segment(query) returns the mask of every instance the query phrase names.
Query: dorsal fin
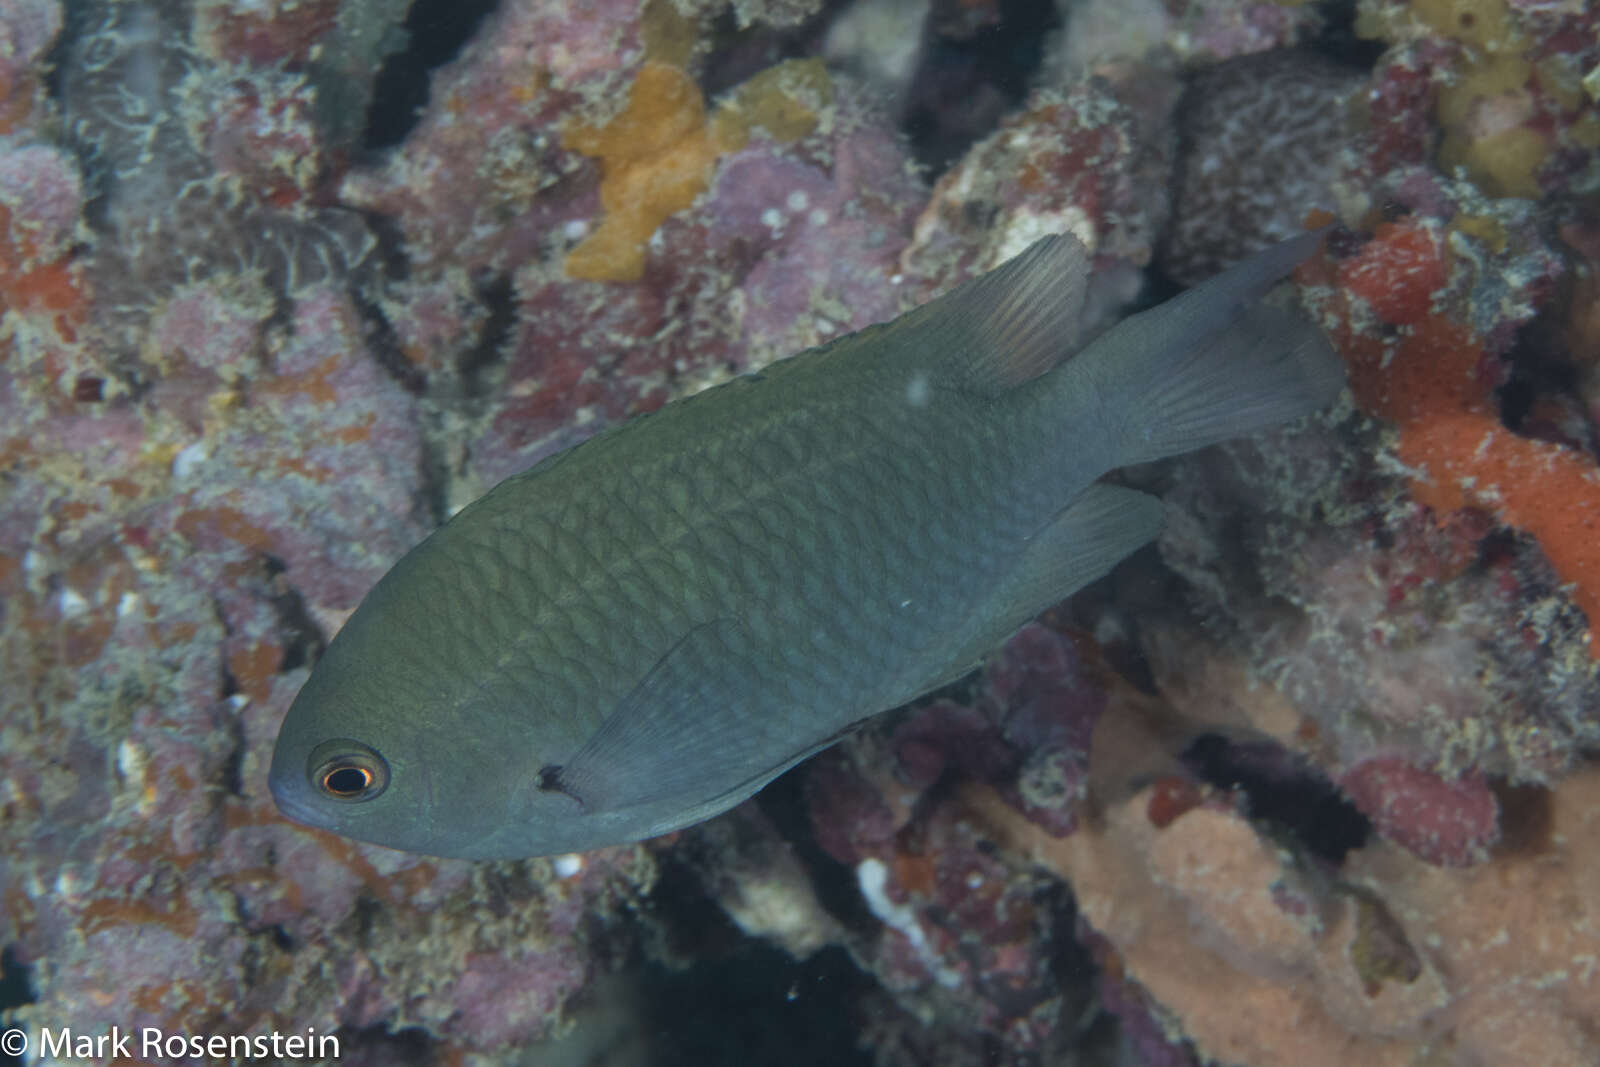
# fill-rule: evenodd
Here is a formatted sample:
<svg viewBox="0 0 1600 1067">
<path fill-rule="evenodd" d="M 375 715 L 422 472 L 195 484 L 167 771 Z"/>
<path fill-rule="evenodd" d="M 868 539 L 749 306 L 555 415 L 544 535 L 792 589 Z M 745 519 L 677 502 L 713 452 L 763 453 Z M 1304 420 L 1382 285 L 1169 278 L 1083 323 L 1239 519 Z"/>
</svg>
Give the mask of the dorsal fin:
<svg viewBox="0 0 1600 1067">
<path fill-rule="evenodd" d="M 968 281 L 884 327 L 896 345 L 909 346 L 912 357 L 935 373 L 943 383 L 982 396 L 998 396 L 1044 373 L 1077 349 L 1089 267 L 1089 252 L 1075 236 L 1064 234 L 1042 238 L 1017 256 L 991 271 Z"/>
</svg>

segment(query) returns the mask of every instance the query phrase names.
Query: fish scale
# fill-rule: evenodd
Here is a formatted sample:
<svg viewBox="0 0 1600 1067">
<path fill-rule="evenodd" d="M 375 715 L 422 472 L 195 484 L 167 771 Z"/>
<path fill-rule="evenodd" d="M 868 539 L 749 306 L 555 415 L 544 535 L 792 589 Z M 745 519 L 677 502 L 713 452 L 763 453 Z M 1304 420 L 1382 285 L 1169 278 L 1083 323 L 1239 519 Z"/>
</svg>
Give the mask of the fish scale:
<svg viewBox="0 0 1600 1067">
<path fill-rule="evenodd" d="M 573 650 L 596 646 L 605 657 L 629 627 L 607 634 L 608 620 L 650 617 L 668 632 L 708 620 L 683 611 L 682 588 L 696 588 L 689 575 L 714 571 L 713 593 L 701 609 L 712 618 L 752 615 L 781 623 L 741 649 L 740 672 L 762 674 L 775 693 L 809 692 L 809 701 L 798 711 L 831 735 L 861 717 L 846 697 L 872 678 L 898 678 L 916 666 L 890 670 L 883 658 L 931 645 L 941 616 L 932 610 L 896 611 L 890 589 L 923 587 L 928 573 L 942 577 L 936 608 L 972 601 L 989 577 L 970 569 L 976 550 L 990 534 L 974 519 L 995 509 L 957 510 L 955 502 L 977 479 L 951 479 L 946 471 L 1014 465 L 1014 458 L 991 451 L 984 458 L 931 450 L 921 433 L 892 437 L 871 418 L 901 394 L 900 369 L 864 367 L 846 383 L 846 398 L 801 420 L 781 398 L 758 406 L 774 423 L 742 422 L 732 433 L 698 432 L 690 462 L 720 474 L 714 482 L 736 488 L 721 495 L 721 507 L 696 507 L 691 517 L 676 512 L 669 489 L 681 464 L 669 424 L 661 433 L 596 444 L 613 452 L 593 461 L 611 472 L 628 493 L 607 498 L 601 487 L 609 483 L 584 469 L 581 481 L 564 480 L 559 466 L 532 507 L 552 507 L 588 528 L 579 552 L 560 552 L 561 585 L 588 604 L 582 629 L 563 656 L 574 663 Z M 631 597 L 626 590 L 686 540 L 704 546 L 672 570 L 676 589 L 656 598 Z M 861 540 L 888 547 L 873 583 L 844 582 L 837 561 Z M 563 613 L 553 602 L 521 623 L 521 632 L 533 636 L 559 624 Z M 750 391 L 794 390 L 779 367 Z M 685 521 L 681 530 L 665 529 L 657 516 Z M 932 403 L 923 416 L 937 425 L 943 413 Z M 985 481 L 1003 485 L 1006 472 L 994 468 Z M 667 649 L 660 645 L 636 654 L 653 660 Z M 625 663 L 608 663 L 624 676 Z"/>
<path fill-rule="evenodd" d="M 382 579 L 327 648 L 284 720 L 269 776 L 276 802 L 292 817 L 372 842 L 440 855 L 492 858 L 574 851 L 651 836 L 717 814 L 866 719 L 960 675 L 1032 615 L 1096 577 L 1159 530 L 1160 504 L 1146 495 L 1095 482 L 1107 470 L 1270 426 L 1328 403 L 1341 387 L 1337 364 L 1314 325 L 1258 301 L 1316 242 L 1313 236 L 1279 246 L 1163 306 L 1128 319 L 1073 356 L 1089 257 L 1072 238 L 1048 238 L 999 269 L 901 317 L 611 429 L 504 482 L 429 537 Z"/>
</svg>

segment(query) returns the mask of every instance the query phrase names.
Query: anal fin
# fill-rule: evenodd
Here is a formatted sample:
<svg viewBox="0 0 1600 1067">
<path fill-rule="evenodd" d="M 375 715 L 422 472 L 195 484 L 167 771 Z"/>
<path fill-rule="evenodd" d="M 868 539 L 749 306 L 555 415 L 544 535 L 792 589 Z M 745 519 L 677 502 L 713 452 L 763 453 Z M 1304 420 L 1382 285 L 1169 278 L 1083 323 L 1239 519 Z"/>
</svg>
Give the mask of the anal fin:
<svg viewBox="0 0 1600 1067">
<path fill-rule="evenodd" d="M 1109 572 L 1119 561 L 1160 534 L 1163 507 L 1157 498 L 1134 490 L 1095 483 L 1030 539 L 1021 557 L 981 605 L 961 640 L 947 677 L 928 685 L 930 689 L 959 677 L 1035 615 Z"/>
</svg>

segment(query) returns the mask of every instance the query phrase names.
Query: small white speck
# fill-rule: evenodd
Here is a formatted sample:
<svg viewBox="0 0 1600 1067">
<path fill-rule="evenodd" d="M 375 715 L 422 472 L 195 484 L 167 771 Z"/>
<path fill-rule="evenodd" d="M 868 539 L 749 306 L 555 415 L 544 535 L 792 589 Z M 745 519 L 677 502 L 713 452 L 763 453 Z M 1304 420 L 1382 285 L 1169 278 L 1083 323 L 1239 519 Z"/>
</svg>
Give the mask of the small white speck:
<svg viewBox="0 0 1600 1067">
<path fill-rule="evenodd" d="M 783 214 L 777 208 L 768 208 L 761 213 L 760 221 L 770 229 L 776 231 L 782 228 L 784 220 Z"/>
<path fill-rule="evenodd" d="M 808 218 L 809 223 L 813 226 L 818 227 L 825 225 L 828 220 L 828 214 L 823 208 L 815 208 L 809 213 Z"/>
<path fill-rule="evenodd" d="M 815 321 L 817 330 L 820 335 L 825 335 L 834 332 L 838 327 L 830 320 L 824 317 L 818 316 Z"/>
<path fill-rule="evenodd" d="M 46 562 L 40 554 L 30 549 L 23 555 L 23 567 L 25 572 L 31 576 L 37 575 L 46 569 Z"/>
<path fill-rule="evenodd" d="M 84 882 L 74 867 L 64 867 L 56 878 L 55 890 L 56 894 L 65 900 L 71 901 L 77 898 L 81 893 Z"/>
<path fill-rule="evenodd" d="M 786 200 L 787 207 L 792 211 L 798 213 L 806 210 L 809 206 L 809 199 L 807 195 L 804 191 L 797 190 L 790 193 Z"/>
<path fill-rule="evenodd" d="M 90 604 L 81 594 L 70 588 L 64 588 L 58 596 L 58 608 L 62 617 L 70 619 L 83 615 L 89 610 Z"/>
<path fill-rule="evenodd" d="M 665 238 L 659 228 L 652 233 L 647 243 L 651 250 L 658 253 L 664 250 L 665 246 Z"/>
<path fill-rule="evenodd" d="M 861 860 L 856 869 L 858 888 L 870 911 L 881 921 L 903 934 L 940 984 L 948 988 L 956 988 L 960 983 L 960 975 L 948 967 L 929 943 L 926 934 L 919 923 L 915 909 L 909 904 L 896 904 L 888 893 L 889 870 L 883 862 L 873 857 Z"/>
<path fill-rule="evenodd" d="M 897 286 L 903 283 L 903 275 L 896 273 L 888 279 L 891 285 Z"/>
<path fill-rule="evenodd" d="M 901 601 L 899 607 L 902 609 L 909 607 L 913 601 L 910 598 L 905 600 Z"/>
<path fill-rule="evenodd" d="M 136 610 L 141 601 L 140 595 L 128 590 L 121 595 L 115 612 L 120 619 L 126 617 Z"/>
<path fill-rule="evenodd" d="M 906 385 L 905 398 L 908 405 L 919 408 L 927 406 L 931 397 L 931 385 L 926 373 L 918 372 L 911 377 Z"/>
<path fill-rule="evenodd" d="M 584 238 L 588 232 L 588 222 L 580 219 L 568 221 L 563 228 L 564 237 L 569 241 L 575 242 Z"/>
<path fill-rule="evenodd" d="M 235 693 L 228 697 L 227 702 L 231 710 L 236 713 L 243 711 L 250 703 L 250 699 L 245 693 Z"/>
<path fill-rule="evenodd" d="M 977 890 L 984 882 L 984 877 L 982 873 L 978 871 L 973 871 L 966 877 L 966 885 L 969 890 Z"/>
<path fill-rule="evenodd" d="M 179 451 L 172 460 L 172 474 L 175 479 L 184 480 L 190 477 L 209 456 L 209 451 L 205 442 L 201 440 L 195 442 Z"/>
<path fill-rule="evenodd" d="M 148 760 L 145 752 L 138 744 L 126 739 L 119 743 L 117 750 L 117 765 L 118 773 L 124 781 L 138 784 L 142 782 Z"/>
<path fill-rule="evenodd" d="M 555 874 L 562 879 L 573 877 L 582 871 L 584 864 L 583 858 L 579 853 L 557 855 L 552 861 L 552 866 Z"/>
</svg>

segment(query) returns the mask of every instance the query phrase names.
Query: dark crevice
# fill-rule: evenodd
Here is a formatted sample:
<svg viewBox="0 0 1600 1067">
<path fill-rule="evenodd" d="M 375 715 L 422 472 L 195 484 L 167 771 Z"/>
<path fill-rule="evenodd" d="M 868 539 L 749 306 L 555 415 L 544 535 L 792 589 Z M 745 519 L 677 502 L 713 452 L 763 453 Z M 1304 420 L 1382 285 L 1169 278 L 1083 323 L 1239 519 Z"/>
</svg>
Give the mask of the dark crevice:
<svg viewBox="0 0 1600 1067">
<path fill-rule="evenodd" d="M 963 156 L 975 142 L 992 132 L 1002 115 L 1023 102 L 1044 59 L 1046 42 L 1061 23 L 1056 5 L 1046 0 L 1002 0 L 986 10 L 958 3 L 936 1 L 924 33 L 924 47 L 919 68 L 910 85 L 902 124 L 916 158 L 934 178 Z M 988 23 L 974 23 L 973 11 L 994 16 Z"/>
<path fill-rule="evenodd" d="M 1583 408 L 1581 378 L 1577 363 L 1564 338 L 1558 316 L 1546 312 L 1519 330 L 1513 345 L 1503 361 L 1509 370 L 1506 380 L 1495 390 L 1501 420 L 1512 432 L 1526 437 L 1578 445 L 1593 452 L 1600 452 L 1600 434 L 1583 429 L 1583 419 L 1570 416 Z"/>
<path fill-rule="evenodd" d="M 647 931 L 646 955 L 671 967 L 687 966 L 697 960 L 736 951 L 745 936 L 711 896 L 693 866 L 669 850 L 661 854 L 657 880 L 646 902 L 645 913 L 654 921 Z"/>
<path fill-rule="evenodd" d="M 353 933 L 355 942 L 360 945 L 371 944 L 376 930 L 388 928 L 379 921 L 385 915 L 386 909 L 384 904 L 370 896 L 362 895 L 356 899 L 352 911 L 354 927 Z"/>
<path fill-rule="evenodd" d="M 1500 842 L 1497 849 L 1501 855 L 1538 856 L 1553 847 L 1554 821 L 1552 794 L 1548 788 L 1536 785 L 1514 785 L 1499 780 L 1492 785 L 1500 808 Z"/>
<path fill-rule="evenodd" d="M 31 968 L 23 963 L 15 946 L 9 945 L 0 950 L 0 1013 L 8 1013 L 18 1008 L 36 1002 L 36 997 L 31 980 Z"/>
<path fill-rule="evenodd" d="M 637 975 L 643 1013 L 642 1030 L 647 1034 L 654 1067 L 742 1067 L 751 1063 L 774 1067 L 812 1067 L 818 1063 L 838 1067 L 866 1067 L 874 1061 L 857 1043 L 862 1021 L 856 1017 L 859 1005 L 875 988 L 875 983 L 856 968 L 845 950 L 831 945 L 800 961 L 766 942 L 743 938 L 719 953 L 696 955 L 694 964 L 679 970 L 660 963 L 646 963 Z"/>
<path fill-rule="evenodd" d="M 873 1062 L 871 1055 L 857 1044 L 862 1022 L 856 1016 L 859 1004 L 875 985 L 856 968 L 843 948 L 827 947 L 800 962 L 764 942 L 748 941 L 740 952 L 675 973 L 659 968 L 647 968 L 643 984 L 651 1029 L 657 1036 L 655 1063 L 662 1067 L 738 1067 L 759 1063 L 772 1067 L 812 1067 L 818 1063 L 835 1067 L 866 1067 Z"/>
<path fill-rule="evenodd" d="M 1241 743 L 1210 733 L 1199 738 L 1184 752 L 1184 761 L 1198 777 L 1220 789 L 1244 793 L 1249 817 L 1278 828 L 1296 839 L 1311 855 L 1337 866 L 1350 850 L 1364 846 L 1371 831 L 1370 823 L 1329 779 L 1305 761 L 1270 741 Z"/>
<path fill-rule="evenodd" d="M 274 947 L 284 952 L 294 951 L 295 945 L 293 938 L 281 924 L 274 924 L 266 928 L 266 932 Z"/>
<path fill-rule="evenodd" d="M 857 968 L 846 949 L 833 944 L 800 961 L 782 949 L 745 934 L 707 891 L 706 868 L 716 877 L 718 849 L 732 847 L 723 839 L 707 838 L 662 853 L 659 878 L 646 903 L 642 951 L 628 968 L 642 1014 L 639 1024 L 652 1065 L 714 1067 L 759 1063 L 774 1067 L 823 1063 L 844 1067 L 872 1062 L 857 1045 L 863 1007 L 881 992 L 874 978 Z M 810 835 L 803 790 L 804 772 L 791 771 L 759 793 L 761 813 L 807 871 L 806 879 L 828 910 L 861 930 L 877 924 L 863 903 L 850 870 L 823 853 Z"/>
<path fill-rule="evenodd" d="M 796 856 L 808 873 L 809 879 L 823 908 L 848 928 L 857 930 L 870 929 L 877 923 L 860 893 L 854 872 L 828 855 L 818 843 L 812 831 L 804 790 L 807 765 L 803 764 L 778 778 L 758 794 L 757 802 L 762 812 L 776 827 L 781 838 L 790 843 Z"/>
<path fill-rule="evenodd" d="M 388 215 L 375 212 L 363 212 L 362 216 L 375 243 L 374 251 L 368 256 L 368 262 L 372 263 L 383 280 L 394 281 L 405 281 L 410 275 L 410 264 L 405 245 L 404 233 L 397 219 Z"/>
<path fill-rule="evenodd" d="M 498 6 L 498 0 L 415 0 L 404 23 L 408 46 L 387 58 L 376 80 L 361 141 L 362 148 L 372 153 L 401 143 L 411 133 L 428 101 L 430 74 L 434 69 L 453 60 L 478 29 L 484 18 Z"/>
<path fill-rule="evenodd" d="M 42 84 L 48 96 L 58 103 L 63 100 L 65 73 L 73 51 L 77 46 L 79 39 L 88 31 L 90 18 L 94 15 L 93 5 L 85 3 L 62 4 L 62 27 L 54 42 L 42 57 Z"/>
<path fill-rule="evenodd" d="M 1323 0 L 1317 5 L 1323 27 L 1316 37 L 1306 43 L 1306 47 L 1325 57 L 1343 65 L 1364 70 L 1371 70 L 1388 47 L 1385 41 L 1358 36 L 1355 28 L 1357 9 L 1356 0 Z"/>
<path fill-rule="evenodd" d="M 475 296 L 489 312 L 477 342 L 459 357 L 458 368 L 467 395 L 480 395 L 484 387 L 480 377 L 483 371 L 501 360 L 516 324 L 517 308 L 511 277 L 505 274 L 497 274 L 475 283 Z"/>
<path fill-rule="evenodd" d="M 244 755 L 244 741 L 241 736 L 239 745 L 230 752 L 221 769 L 221 785 L 231 796 L 244 797 L 242 774 Z"/>
<path fill-rule="evenodd" d="M 218 686 L 219 699 L 227 700 L 240 692 L 240 687 L 236 678 L 228 666 L 228 657 L 222 654 L 219 658 L 218 669 L 219 673 Z M 212 613 L 221 627 L 225 639 L 233 634 L 234 628 L 220 600 L 213 596 L 211 601 Z"/>
<path fill-rule="evenodd" d="M 15 946 L 7 945 L 0 952 L 0 1030 L 12 1026 L 12 1014 L 16 1009 L 36 1002 L 36 994 L 33 988 L 31 968 L 23 963 Z M 12 1067 L 23 1063 L 22 1058 L 0 1049 L 0 1067 Z"/>
<path fill-rule="evenodd" d="M 328 641 L 312 616 L 299 590 L 290 584 L 286 576 L 287 564 L 275 557 L 269 555 L 263 558 L 269 585 L 269 596 L 277 621 L 278 635 L 283 652 L 283 658 L 279 668 L 280 672 L 287 672 L 314 662 L 319 656 Z"/>
<path fill-rule="evenodd" d="M 814 57 L 820 53 L 822 40 L 828 26 L 840 10 L 849 5 L 850 0 L 826 0 L 817 14 L 797 26 L 775 27 L 759 22 L 741 29 L 730 6 L 725 8 L 712 20 L 706 35 L 710 43 L 710 49 L 697 82 L 708 98 L 713 100 L 764 70 L 789 59 Z"/>
<path fill-rule="evenodd" d="M 436 413 L 427 417 L 428 429 L 423 433 L 419 470 L 419 482 L 414 509 L 421 520 L 434 527 L 443 525 L 450 516 L 449 489 L 452 477 L 446 449 L 442 442 L 442 435 L 438 430 L 440 419 Z"/>
<path fill-rule="evenodd" d="M 389 1067 L 430 1067 L 441 1062 L 453 1062 L 451 1057 L 441 1056 L 434 1039 L 422 1027 L 413 1027 L 391 1033 L 379 1025 L 362 1029 L 346 1029 L 336 1033 L 341 1053 L 347 1056 L 359 1049 L 362 1062 L 383 1064 Z"/>
<path fill-rule="evenodd" d="M 366 328 L 366 346 L 382 369 L 408 392 L 414 395 L 421 395 L 427 387 L 427 377 L 423 370 L 409 360 L 404 353 L 397 335 L 377 304 L 358 293 L 352 293 L 353 300 Z"/>
</svg>

